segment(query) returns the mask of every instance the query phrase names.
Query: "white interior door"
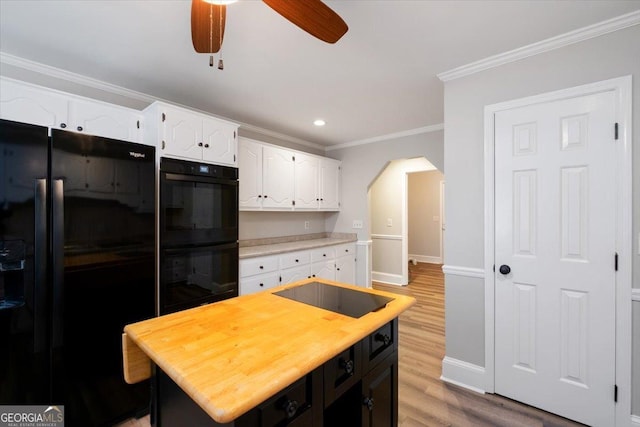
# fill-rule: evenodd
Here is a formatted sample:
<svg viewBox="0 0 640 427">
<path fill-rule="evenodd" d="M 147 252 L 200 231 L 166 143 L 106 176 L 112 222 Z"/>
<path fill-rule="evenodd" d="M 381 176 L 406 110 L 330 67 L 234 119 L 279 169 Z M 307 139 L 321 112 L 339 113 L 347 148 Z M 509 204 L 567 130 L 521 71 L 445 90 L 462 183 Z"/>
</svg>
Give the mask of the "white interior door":
<svg viewBox="0 0 640 427">
<path fill-rule="evenodd" d="M 614 426 L 615 342 L 615 288 L 616 186 L 614 125 L 615 119 L 615 97 L 612 91 L 507 110 L 495 113 L 495 392 L 554 413 L 594 426 Z"/>
</svg>

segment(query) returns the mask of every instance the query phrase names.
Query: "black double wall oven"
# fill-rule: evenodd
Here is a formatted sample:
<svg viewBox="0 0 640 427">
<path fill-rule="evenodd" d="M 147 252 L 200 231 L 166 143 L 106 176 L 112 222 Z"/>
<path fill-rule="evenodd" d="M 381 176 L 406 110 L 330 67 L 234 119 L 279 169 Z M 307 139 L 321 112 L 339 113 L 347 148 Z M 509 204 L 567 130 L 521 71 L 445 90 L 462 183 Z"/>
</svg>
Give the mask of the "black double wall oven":
<svg viewBox="0 0 640 427">
<path fill-rule="evenodd" d="M 238 292 L 238 168 L 166 158 L 160 158 L 160 231 L 159 235 L 160 249 L 160 265 L 158 297 L 158 314 L 162 315 L 237 296 Z"/>
</svg>

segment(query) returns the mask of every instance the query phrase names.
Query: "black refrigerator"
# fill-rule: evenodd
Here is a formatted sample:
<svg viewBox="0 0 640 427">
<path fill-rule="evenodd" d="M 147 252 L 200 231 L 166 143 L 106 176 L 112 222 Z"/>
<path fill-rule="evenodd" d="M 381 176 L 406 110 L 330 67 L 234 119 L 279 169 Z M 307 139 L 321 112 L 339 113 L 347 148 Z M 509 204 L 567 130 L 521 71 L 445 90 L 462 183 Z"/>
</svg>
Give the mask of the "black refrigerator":
<svg viewBox="0 0 640 427">
<path fill-rule="evenodd" d="M 149 410 L 150 393 L 148 380 L 131 386 L 124 382 L 122 369 L 121 336 L 124 325 L 155 316 L 155 149 L 149 146 L 53 129 L 28 124 L 0 120 L 0 405 L 13 404 L 64 405 L 66 427 L 108 426 L 129 417 L 142 415 Z"/>
</svg>

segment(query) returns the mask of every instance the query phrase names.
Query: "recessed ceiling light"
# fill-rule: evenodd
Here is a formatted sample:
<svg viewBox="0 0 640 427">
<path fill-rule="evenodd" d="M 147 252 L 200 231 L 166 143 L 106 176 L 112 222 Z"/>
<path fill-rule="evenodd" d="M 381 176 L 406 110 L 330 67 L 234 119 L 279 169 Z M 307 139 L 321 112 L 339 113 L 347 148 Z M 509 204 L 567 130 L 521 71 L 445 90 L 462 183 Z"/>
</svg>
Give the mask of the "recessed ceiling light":
<svg viewBox="0 0 640 427">
<path fill-rule="evenodd" d="M 316 126 L 320 127 L 325 125 L 327 123 L 323 120 L 321 119 L 317 119 L 312 123 Z"/>
</svg>

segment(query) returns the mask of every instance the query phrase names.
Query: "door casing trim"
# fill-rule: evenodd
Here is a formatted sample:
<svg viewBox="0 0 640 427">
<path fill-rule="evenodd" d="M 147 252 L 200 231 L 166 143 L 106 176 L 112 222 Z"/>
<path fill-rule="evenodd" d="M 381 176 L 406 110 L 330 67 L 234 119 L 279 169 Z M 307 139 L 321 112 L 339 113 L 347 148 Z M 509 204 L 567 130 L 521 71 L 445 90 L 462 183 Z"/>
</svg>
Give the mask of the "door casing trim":
<svg viewBox="0 0 640 427">
<path fill-rule="evenodd" d="M 619 259 L 619 266 L 616 276 L 616 309 L 615 328 L 616 334 L 615 355 L 615 383 L 618 387 L 618 399 L 615 412 L 615 426 L 628 425 L 631 412 L 632 281 L 632 75 L 602 81 L 485 106 L 484 111 L 484 255 L 485 322 L 485 391 L 491 393 L 495 392 L 495 274 L 491 274 L 495 263 L 495 114 L 501 111 L 548 102 L 611 91 L 616 94 L 616 110 L 615 115 L 620 129 L 619 138 L 616 142 L 616 183 L 616 249 Z"/>
</svg>

